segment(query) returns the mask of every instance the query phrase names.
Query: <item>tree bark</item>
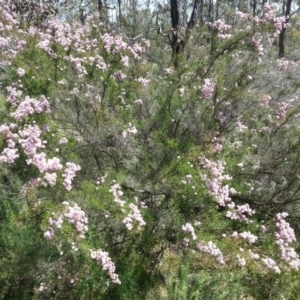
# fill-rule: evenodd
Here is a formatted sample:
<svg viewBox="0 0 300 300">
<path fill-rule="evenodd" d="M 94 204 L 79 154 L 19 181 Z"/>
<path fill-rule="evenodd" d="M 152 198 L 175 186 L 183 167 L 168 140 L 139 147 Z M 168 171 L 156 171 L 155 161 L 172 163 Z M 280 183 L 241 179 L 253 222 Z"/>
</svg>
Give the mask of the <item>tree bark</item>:
<svg viewBox="0 0 300 300">
<path fill-rule="evenodd" d="M 203 0 L 194 0 L 193 8 L 189 21 L 188 21 L 184 37 L 182 39 L 178 37 L 179 25 L 178 0 L 170 0 L 171 8 L 171 12 L 172 34 L 172 39 L 170 39 L 170 43 L 172 48 L 175 69 L 178 66 L 179 52 L 182 52 L 183 49 L 185 44 L 189 38 L 190 36 L 190 30 L 195 26 L 197 18 L 197 13 L 199 4 L 201 4 L 201 8 L 202 10 Z"/>
<path fill-rule="evenodd" d="M 200 23 L 202 26 L 203 22 L 203 0 L 200 0 Z"/>
<path fill-rule="evenodd" d="M 170 0 L 171 4 L 171 13 L 172 31 L 172 41 L 171 41 L 173 53 L 178 53 L 180 48 L 180 40 L 178 36 L 179 21 L 178 4 L 177 0 Z"/>
<path fill-rule="evenodd" d="M 98 10 L 101 14 L 103 6 L 102 0 L 98 0 Z"/>
<path fill-rule="evenodd" d="M 253 17 L 257 16 L 256 15 L 256 4 L 257 6 L 256 0 L 253 0 L 253 7 L 252 5 L 253 11 Z"/>
<path fill-rule="evenodd" d="M 196 15 L 198 10 L 198 6 L 201 1 L 202 0 L 195 0 L 194 3 L 193 7 L 193 11 L 192 11 L 190 19 L 188 23 L 188 29 L 193 28 L 195 26 L 196 22 Z"/>
<path fill-rule="evenodd" d="M 219 0 L 216 0 L 215 5 L 216 6 L 215 11 L 215 20 L 218 20 L 219 18 L 219 4 L 220 6 Z"/>
<path fill-rule="evenodd" d="M 284 10 L 285 21 L 282 24 L 282 28 L 279 37 L 279 58 L 283 58 L 285 54 L 284 43 L 286 28 L 286 26 L 289 21 L 290 14 L 291 10 L 291 6 L 292 0 L 287 0 L 286 4 L 286 8 Z"/>
<path fill-rule="evenodd" d="M 122 13 L 121 4 L 121 0 L 118 0 L 118 8 L 119 12 L 118 15 L 119 13 L 118 19 L 119 17 L 119 23 L 121 26 L 122 18 Z"/>
</svg>

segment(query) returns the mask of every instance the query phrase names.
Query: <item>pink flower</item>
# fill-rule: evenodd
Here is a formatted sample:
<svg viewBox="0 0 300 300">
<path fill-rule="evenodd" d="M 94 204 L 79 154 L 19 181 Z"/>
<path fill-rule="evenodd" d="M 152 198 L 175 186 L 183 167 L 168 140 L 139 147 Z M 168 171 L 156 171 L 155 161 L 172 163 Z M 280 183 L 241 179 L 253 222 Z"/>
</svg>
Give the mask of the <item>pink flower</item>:
<svg viewBox="0 0 300 300">
<path fill-rule="evenodd" d="M 56 183 L 57 178 L 57 174 L 55 173 L 50 173 L 46 172 L 44 176 L 44 179 L 48 182 L 51 187 L 53 187 Z"/>
<path fill-rule="evenodd" d="M 207 243 L 206 243 L 203 241 L 202 241 L 196 245 L 198 250 L 209 254 L 217 258 L 217 261 L 221 264 L 225 264 L 224 256 L 223 255 L 221 251 L 214 243 L 210 241 Z"/>
<path fill-rule="evenodd" d="M 178 93 L 180 97 L 183 97 L 185 89 L 185 87 L 181 87 L 183 88 L 180 88 Z"/>
<path fill-rule="evenodd" d="M 129 67 L 129 57 L 127 56 L 123 56 L 121 59 L 121 61 L 124 66 L 125 67 Z"/>
<path fill-rule="evenodd" d="M 48 240 L 52 240 L 54 236 L 54 231 L 50 226 L 49 230 L 44 233 L 44 237 Z"/>
<path fill-rule="evenodd" d="M 126 77 L 126 75 L 120 71 L 116 71 L 118 72 L 114 73 L 114 75 L 119 81 L 123 81 Z"/>
<path fill-rule="evenodd" d="M 212 79 L 204 79 L 204 83 L 205 82 L 202 88 L 202 97 L 203 99 L 207 99 L 208 100 L 212 98 L 215 85 L 211 80 Z"/>
<path fill-rule="evenodd" d="M 62 145 L 60 144 L 65 144 L 69 141 L 65 138 L 63 138 L 59 140 L 59 144 Z"/>
<path fill-rule="evenodd" d="M 132 225 L 133 221 L 134 221 L 138 222 L 139 226 L 138 229 L 141 229 L 141 226 L 145 226 L 146 224 L 146 223 L 143 218 L 140 211 L 137 206 L 131 203 L 129 206 L 132 211 L 132 213 L 128 214 L 126 218 L 123 221 L 123 222 L 129 231 L 130 230 L 134 227 Z"/>
<path fill-rule="evenodd" d="M 121 284 L 121 280 L 120 282 L 118 275 L 115 272 L 115 264 L 114 264 L 109 256 L 108 252 L 103 251 L 100 249 L 95 251 L 91 250 L 89 251 L 91 252 L 90 254 L 91 258 L 96 260 L 98 263 L 98 264 L 102 265 L 103 270 L 107 271 L 108 275 L 112 280 L 113 282 L 117 284 Z"/>
<path fill-rule="evenodd" d="M 47 284 L 43 282 L 40 284 L 39 291 L 41 292 L 48 289 L 49 288 L 45 285 Z"/>
<path fill-rule="evenodd" d="M 245 258 L 244 258 L 239 255 L 237 255 L 238 264 L 242 267 L 246 265 L 246 262 Z"/>
<path fill-rule="evenodd" d="M 143 87 L 146 87 L 150 81 L 151 80 L 146 79 L 141 77 L 141 78 L 136 79 L 137 82 L 141 83 Z"/>
<path fill-rule="evenodd" d="M 15 159 L 17 159 L 19 157 L 18 150 L 16 149 L 6 148 L 5 147 L 0 156 L 0 163 L 10 163 L 8 164 L 14 163 Z"/>
<path fill-rule="evenodd" d="M 279 59 L 277 59 L 277 63 L 278 69 L 282 71 L 286 71 L 288 67 L 289 63 L 289 61 L 283 58 Z"/>
<path fill-rule="evenodd" d="M 24 76 L 25 74 L 25 70 L 21 68 L 18 68 L 17 73 L 20 77 Z"/>
<path fill-rule="evenodd" d="M 280 274 L 281 272 L 280 268 L 279 268 L 274 260 L 270 258 L 264 258 L 266 259 L 262 259 L 262 260 L 267 267 L 271 269 L 276 273 Z"/>
<path fill-rule="evenodd" d="M 80 166 L 70 162 L 68 162 L 66 163 L 67 167 L 64 172 L 62 176 L 64 179 L 63 185 L 64 185 L 67 191 L 71 191 L 72 187 L 72 182 L 76 175 L 76 171 L 77 172 L 82 169 L 81 168 Z"/>
<path fill-rule="evenodd" d="M 195 240 L 197 238 L 195 234 L 193 226 L 189 223 L 184 224 L 186 225 L 182 225 L 182 230 L 187 233 L 191 233 L 193 240 Z"/>
<path fill-rule="evenodd" d="M 138 99 L 133 102 L 136 104 L 142 105 L 143 101 L 140 99 Z"/>
</svg>

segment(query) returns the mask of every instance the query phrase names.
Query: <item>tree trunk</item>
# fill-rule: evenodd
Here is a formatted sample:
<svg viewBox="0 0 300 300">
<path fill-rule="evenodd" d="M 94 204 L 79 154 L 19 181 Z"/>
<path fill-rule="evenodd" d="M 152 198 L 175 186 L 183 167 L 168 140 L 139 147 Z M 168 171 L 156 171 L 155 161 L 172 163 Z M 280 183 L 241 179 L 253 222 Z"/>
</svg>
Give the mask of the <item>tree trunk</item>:
<svg viewBox="0 0 300 300">
<path fill-rule="evenodd" d="M 257 16 L 256 15 L 256 4 L 257 6 L 256 0 L 253 0 L 253 8 L 252 6 L 253 10 L 253 17 Z"/>
<path fill-rule="evenodd" d="M 203 0 L 200 0 L 200 25 L 204 24 L 203 23 Z"/>
<path fill-rule="evenodd" d="M 193 7 L 193 11 L 192 11 L 190 19 L 188 23 L 188 27 L 189 29 L 194 27 L 196 23 L 196 16 L 198 8 L 199 3 L 204 1 L 202 0 L 203 1 L 199 0 L 195 0 L 194 3 Z"/>
<path fill-rule="evenodd" d="M 171 41 L 173 53 L 177 53 L 179 52 L 180 44 L 180 40 L 178 37 L 179 18 L 178 8 L 178 4 L 177 0 L 170 0 L 171 4 L 171 13 L 172 31 L 172 41 Z"/>
<path fill-rule="evenodd" d="M 100 14 L 102 11 L 103 5 L 102 0 L 98 0 L 98 10 Z"/>
<path fill-rule="evenodd" d="M 214 22 L 213 9 L 213 1 L 211 0 L 209 0 L 208 11 L 208 21 L 213 23 Z"/>
<path fill-rule="evenodd" d="M 219 18 L 219 0 L 216 0 L 215 5 L 216 6 L 215 11 L 215 20 L 218 20 Z"/>
<path fill-rule="evenodd" d="M 121 1 L 122 0 L 118 0 L 118 17 L 120 26 L 121 26 L 122 18 L 121 2 Z"/>
<path fill-rule="evenodd" d="M 283 58 L 285 54 L 284 45 L 284 40 L 285 36 L 286 26 L 289 21 L 290 14 L 291 8 L 291 4 L 292 0 L 287 0 L 286 4 L 286 8 L 284 10 L 285 22 L 282 23 L 282 28 L 279 37 L 279 58 Z"/>
<path fill-rule="evenodd" d="M 179 27 L 179 19 L 178 4 L 177 0 L 170 0 L 171 6 L 171 11 L 172 33 L 172 39 L 170 39 L 170 43 L 172 48 L 174 63 L 175 68 L 177 68 L 179 61 L 179 54 L 183 49 L 185 44 L 189 38 L 191 29 L 195 26 L 197 17 L 197 13 L 199 4 L 203 4 L 203 0 L 194 0 L 193 9 L 189 20 L 187 26 L 184 37 L 181 40 L 178 35 Z"/>
</svg>

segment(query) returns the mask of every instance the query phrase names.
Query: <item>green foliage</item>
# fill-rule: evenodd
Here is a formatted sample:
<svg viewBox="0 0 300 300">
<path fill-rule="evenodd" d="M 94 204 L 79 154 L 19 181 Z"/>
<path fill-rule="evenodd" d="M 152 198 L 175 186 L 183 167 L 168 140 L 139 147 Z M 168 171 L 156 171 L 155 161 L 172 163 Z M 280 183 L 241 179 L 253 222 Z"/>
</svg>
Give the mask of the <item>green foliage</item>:
<svg viewBox="0 0 300 300">
<path fill-rule="evenodd" d="M 237 21 L 230 37 L 222 40 L 216 28 L 205 26 L 191 29 L 180 54 L 177 58 L 164 43 L 165 36 L 150 30 L 153 24 L 146 10 L 128 14 L 121 22 L 126 28 L 122 37 L 110 35 L 110 29 L 95 16 L 88 19 L 86 25 L 49 22 L 34 34 L 23 34 L 16 26 L 11 29 L 11 48 L 18 39 L 24 38 L 24 44 L 12 57 L 12 65 L 3 68 L 1 80 L 0 109 L 1 124 L 16 123 L 15 133 L 33 123 L 40 128 L 44 147 L 37 150 L 48 158 L 58 157 L 61 163 L 72 162 L 80 165 L 81 169 L 72 183 L 72 190 L 65 190 L 65 166 L 58 170 L 56 183 L 51 187 L 44 178 L 45 173 L 32 164 L 21 143 L 17 145 L 19 156 L 12 164 L 0 164 L 0 299 L 146 299 L 192 299 L 297 299 L 299 292 L 297 283 L 299 272 L 287 268 L 288 262 L 283 260 L 275 235 L 277 227 L 276 213 L 289 211 L 289 224 L 298 226 L 299 210 L 300 145 L 298 116 L 300 109 L 298 101 L 287 102 L 280 90 L 269 106 L 264 104 L 269 95 L 260 85 L 269 69 L 277 71 L 272 47 L 267 48 L 266 59 L 259 57 L 251 38 L 260 36 L 264 45 L 274 25 L 259 23 L 244 31 L 246 24 Z M 12 114 L 18 106 L 7 101 L 11 85 L 22 91 L 20 101 L 27 96 L 34 99 L 46 96 L 51 106 L 51 114 L 34 113 L 16 121 Z M 107 269 L 90 256 L 97 249 L 107 250 L 122 284 L 113 284 Z M 83 234 L 68 218 L 68 208 L 77 206 L 88 220 L 88 230 Z M 247 221 L 228 217 L 228 213 L 246 204 L 257 211 Z M 140 37 L 136 21 L 145 17 L 152 46 L 147 52 L 133 48 L 146 48 L 147 42 Z M 199 244 L 207 245 L 211 241 L 224 256 L 224 265 L 218 261 L 220 255 L 199 249 Z M 281 275 L 266 267 L 261 259 L 273 257 L 281 268 Z M 0 147 L 1 153 L 9 144 L 5 131 L 1 128 Z M 238 236 L 244 232 L 250 232 L 259 238 L 252 243 Z M 213 86 L 210 97 L 202 93 L 208 79 Z M 134 217 L 135 208 L 146 223 L 141 225 Z M 182 227 L 187 224 L 193 225 L 196 237 Z M 289 103 L 283 116 L 279 116 L 281 103 Z M 60 218 L 65 220 L 58 227 L 51 224 Z M 260 259 L 252 259 L 250 250 L 259 254 Z M 55 235 L 47 240 L 47 234 L 53 228 Z M 19 67 L 25 70 L 24 76 L 19 75 Z M 31 179 L 40 180 L 38 184 L 30 184 Z M 127 67 L 123 60 L 127 55 L 129 60 Z M 4 49 L 0 58 L 7 59 Z M 109 48 L 110 40 L 118 41 Z M 131 218 L 132 228 L 125 221 Z M 230 209 L 229 200 L 236 206 Z M 223 206 L 218 196 L 225 199 Z M 46 39 L 48 47 L 41 45 Z M 293 39 L 299 34 L 294 30 Z M 200 162 L 207 158 L 207 165 Z M 245 265 L 238 259 L 245 258 Z M 187 237 L 189 246 L 183 243 Z"/>
</svg>

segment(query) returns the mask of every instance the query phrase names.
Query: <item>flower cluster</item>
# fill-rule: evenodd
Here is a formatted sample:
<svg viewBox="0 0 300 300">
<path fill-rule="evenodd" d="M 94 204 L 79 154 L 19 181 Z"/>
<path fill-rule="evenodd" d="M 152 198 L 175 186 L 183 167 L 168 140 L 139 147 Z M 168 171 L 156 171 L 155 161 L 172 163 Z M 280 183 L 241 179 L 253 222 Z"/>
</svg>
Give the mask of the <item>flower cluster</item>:
<svg viewBox="0 0 300 300">
<path fill-rule="evenodd" d="M 179 87 L 178 93 L 179 97 L 183 97 L 184 95 L 185 87 L 181 87 L 180 89 Z"/>
<path fill-rule="evenodd" d="M 40 184 L 46 187 L 49 185 L 52 187 L 56 184 L 57 178 L 57 172 L 63 168 L 59 158 L 55 157 L 51 158 L 47 158 L 46 152 L 37 152 L 46 148 L 47 141 L 42 139 L 42 130 L 33 120 L 32 124 L 23 124 L 27 117 L 34 114 L 50 114 L 50 104 L 45 96 L 41 96 L 39 100 L 34 99 L 27 96 L 22 100 L 22 91 L 20 90 L 21 84 L 17 83 L 12 85 L 8 88 L 8 95 L 6 99 L 7 102 L 11 103 L 13 110 L 10 114 L 17 122 L 22 124 L 8 123 L 2 124 L 0 127 L 0 134 L 6 139 L 7 147 L 3 149 L 0 155 L 0 162 L 12 164 L 20 156 L 19 151 L 21 147 L 25 155 L 27 165 L 32 165 L 36 167 L 43 176 L 43 181 L 39 176 L 36 181 L 30 181 L 23 190 L 24 192 L 30 188 L 30 183 L 34 182 L 35 187 Z M 81 168 L 73 163 L 67 163 L 65 172 L 62 176 L 64 177 L 64 184 L 67 190 L 71 190 L 71 182 L 75 176 L 75 172 Z M 66 139 L 59 142 L 61 144 L 66 141 Z M 43 128 L 50 127 L 45 124 Z"/>
<path fill-rule="evenodd" d="M 76 171 L 77 172 L 82 169 L 81 168 L 80 166 L 75 164 L 76 163 L 68 162 L 66 164 L 66 168 L 64 171 L 62 176 L 64 179 L 63 185 L 64 185 L 67 191 L 71 191 L 72 187 L 72 182 L 76 175 Z"/>
<path fill-rule="evenodd" d="M 138 133 L 138 131 L 134 126 L 133 127 L 131 123 L 127 124 L 130 126 L 122 132 L 122 136 L 125 138 L 129 135 L 134 135 Z"/>
<path fill-rule="evenodd" d="M 40 283 L 39 291 L 42 292 L 45 290 L 49 289 L 48 288 L 45 282 L 41 282 L 43 283 Z"/>
<path fill-rule="evenodd" d="M 280 58 L 282 59 L 277 59 L 277 65 L 278 69 L 283 71 L 287 70 L 289 63 L 289 61 L 284 58 Z"/>
<path fill-rule="evenodd" d="M 98 189 L 98 187 L 100 184 L 104 184 L 107 176 L 107 174 L 105 174 L 102 176 L 97 178 L 96 184 L 96 186 L 97 184 L 96 189 Z"/>
<path fill-rule="evenodd" d="M 253 22 L 256 24 L 272 24 L 274 32 L 273 33 L 273 37 L 275 37 L 279 35 L 282 29 L 282 28 L 286 26 L 287 21 L 285 17 L 279 17 L 275 16 L 277 15 L 275 7 L 270 6 L 272 5 L 265 4 L 263 7 L 263 13 L 261 19 L 257 16 L 253 16 L 250 14 L 244 13 L 240 11 L 236 11 L 236 16 L 239 20 L 244 21 L 248 21 L 248 20 Z"/>
<path fill-rule="evenodd" d="M 270 269 L 271 269 L 276 273 L 280 274 L 281 272 L 280 268 L 278 266 L 274 260 L 270 258 L 266 258 L 262 259 L 263 263 Z"/>
<path fill-rule="evenodd" d="M 290 227 L 290 225 L 285 219 L 288 215 L 288 214 L 284 212 L 282 213 L 278 213 L 276 216 L 276 222 L 277 232 L 275 233 L 276 243 L 279 246 L 281 255 L 281 259 L 288 263 L 291 268 L 297 270 L 299 269 L 300 265 L 300 261 L 299 257 L 294 248 L 290 246 L 293 242 L 296 242 L 296 238 L 294 230 Z"/>
<path fill-rule="evenodd" d="M 223 255 L 221 251 L 214 243 L 210 241 L 207 243 L 206 243 L 203 241 L 202 241 L 196 245 L 198 250 L 209 254 L 217 258 L 217 261 L 221 264 L 225 264 L 224 256 Z"/>
<path fill-rule="evenodd" d="M 25 98 L 19 105 L 14 112 L 11 113 L 11 116 L 15 118 L 15 119 L 19 121 L 23 121 L 28 115 L 31 115 L 36 113 L 41 114 L 45 113 L 48 114 L 51 112 L 49 103 L 45 96 L 41 96 L 41 100 L 39 101 L 35 99 L 33 99 L 28 96 L 25 97 Z"/>
<path fill-rule="evenodd" d="M 182 244 L 184 245 L 182 246 L 188 247 L 189 246 L 189 242 L 190 242 L 188 238 L 184 238 Z"/>
<path fill-rule="evenodd" d="M 91 258 L 96 260 L 98 263 L 98 264 L 102 265 L 103 270 L 107 271 L 108 275 L 114 283 L 119 284 L 121 284 L 121 280 L 120 282 L 118 275 L 115 272 L 115 264 L 114 264 L 109 256 L 108 252 L 103 251 L 100 249 L 95 251 L 91 250 L 90 249 L 90 254 Z"/>
<path fill-rule="evenodd" d="M 203 168 L 209 172 L 209 176 L 205 175 L 202 175 L 201 178 L 205 183 L 209 191 L 209 193 L 216 201 L 219 206 L 225 206 L 229 208 L 226 215 L 229 219 L 236 220 L 242 222 L 249 223 L 253 222 L 248 218 L 255 214 L 255 210 L 251 209 L 248 204 L 240 205 L 239 204 L 236 208 L 236 204 L 232 201 L 231 196 L 237 193 L 234 188 L 230 188 L 228 184 L 223 185 L 223 181 L 232 179 L 229 175 L 223 174 L 225 167 L 225 162 L 221 161 L 213 162 L 204 157 L 199 157 L 199 163 Z"/>
<path fill-rule="evenodd" d="M 213 152 L 216 153 L 220 153 L 222 151 L 223 147 L 221 143 L 219 142 L 224 142 L 224 139 L 223 138 L 213 137 L 211 141 L 212 141 Z"/>
<path fill-rule="evenodd" d="M 13 124 L 4 124 L 0 126 L 0 132 L 6 139 L 8 147 L 3 150 L 0 156 L 0 162 L 5 163 L 14 163 L 15 159 L 19 157 L 18 150 L 16 147 L 18 143 L 23 150 L 24 154 L 27 156 L 26 163 L 29 165 L 34 165 L 43 175 L 44 181 L 39 180 L 39 183 L 46 187 L 48 185 L 53 186 L 56 184 L 57 176 L 56 172 L 63 168 L 59 158 L 55 157 L 48 159 L 45 152 L 38 153 L 37 150 L 46 148 L 45 147 L 46 142 L 41 139 L 42 130 L 36 124 L 32 125 L 26 125 L 18 130 L 18 133 L 13 133 L 11 130 L 17 129 L 18 125 L 11 123 Z M 72 175 L 69 170 L 65 179 L 69 180 L 70 178 L 73 179 Z M 73 163 L 67 163 L 67 170 L 72 169 Z"/>
<path fill-rule="evenodd" d="M 286 119 L 287 109 L 290 108 L 297 99 L 298 98 L 294 98 L 288 101 L 282 102 L 278 104 L 278 109 L 276 113 L 276 119 L 279 121 L 285 121 Z"/>
<path fill-rule="evenodd" d="M 229 219 L 236 220 L 247 223 L 252 223 L 252 220 L 247 217 L 248 216 L 246 215 L 251 216 L 255 214 L 255 210 L 251 209 L 248 203 L 243 205 L 237 205 L 237 207 L 232 209 L 226 213 L 226 215 Z"/>
<path fill-rule="evenodd" d="M 272 22 L 274 25 L 275 31 L 274 35 L 279 35 L 282 29 L 282 28 L 286 27 L 287 23 L 286 25 L 287 18 L 286 20 L 285 16 L 280 17 L 276 17 L 276 12 L 274 8 L 270 5 L 264 5 L 263 9 L 264 11 L 263 18 L 261 19 L 261 23 L 263 23 Z"/>
<path fill-rule="evenodd" d="M 24 129 L 23 130 L 19 130 L 18 134 L 20 138 L 18 140 L 19 143 L 23 149 L 24 153 L 29 157 L 27 161 L 27 165 L 33 163 L 33 160 L 32 160 L 35 155 L 37 155 L 37 150 L 41 148 L 45 148 L 43 142 L 40 138 L 42 132 L 41 132 L 40 128 L 36 125 L 25 125 Z M 40 170 L 42 169 L 46 169 L 41 166 Z"/>
<path fill-rule="evenodd" d="M 63 215 L 60 215 L 56 217 L 54 213 L 52 213 L 52 216 L 54 217 L 50 217 L 48 220 L 49 225 L 48 230 L 44 233 L 44 237 L 48 240 L 52 240 L 54 238 L 55 234 L 55 228 L 58 229 L 59 229 L 62 227 L 63 221 Z"/>
<path fill-rule="evenodd" d="M 138 99 L 134 101 L 135 104 L 142 105 L 143 103 L 144 102 L 140 99 Z"/>
<path fill-rule="evenodd" d="M 85 234 L 88 230 L 88 219 L 85 212 L 75 203 L 73 207 L 67 202 L 63 202 L 68 212 L 64 213 L 64 217 L 68 220 L 68 222 L 74 226 L 80 238 L 85 238 Z"/>
<path fill-rule="evenodd" d="M 22 93 L 21 87 L 19 83 L 15 83 L 10 86 L 9 85 L 6 89 L 8 93 L 7 98 L 6 96 L 6 101 L 12 104 L 13 107 L 16 107 L 20 101 L 20 98 L 23 92 Z"/>
<path fill-rule="evenodd" d="M 182 225 L 182 230 L 186 233 L 191 233 L 193 240 L 197 240 L 195 239 L 197 238 L 193 227 L 190 223 L 185 223 L 187 224 Z"/>
<path fill-rule="evenodd" d="M 119 81 L 123 81 L 126 77 L 127 76 L 123 73 L 121 72 L 123 71 L 118 71 L 114 73 L 115 78 L 119 80 Z"/>
<path fill-rule="evenodd" d="M 106 33 L 101 36 L 104 46 L 105 50 L 109 53 L 120 53 L 129 50 L 135 59 L 140 59 L 141 57 L 140 55 L 146 51 L 146 48 L 150 46 L 150 42 L 144 39 L 142 39 L 143 46 L 142 44 L 135 43 L 133 46 L 129 46 L 128 43 L 124 42 L 122 36 L 119 35 L 115 36 L 110 35 Z"/>
<path fill-rule="evenodd" d="M 122 63 L 124 67 L 129 67 L 129 57 L 127 56 L 123 56 L 121 60 Z"/>
<path fill-rule="evenodd" d="M 263 38 L 261 34 L 260 33 L 256 33 L 251 39 L 251 43 L 256 49 L 258 53 L 259 61 L 264 54 L 264 47 L 262 41 L 263 43 Z"/>
<path fill-rule="evenodd" d="M 265 95 L 260 99 L 259 99 L 261 103 L 261 106 L 265 107 L 269 107 L 269 103 L 271 99 L 272 99 L 270 95 Z"/>
<path fill-rule="evenodd" d="M 143 78 L 142 77 L 135 80 L 140 83 L 142 83 L 140 84 L 144 87 L 146 87 L 150 81 L 149 79 Z"/>
<path fill-rule="evenodd" d="M 121 197 L 123 194 L 123 193 L 119 184 L 113 184 L 110 189 L 109 191 L 113 194 L 114 199 L 114 203 L 115 201 L 119 206 L 123 207 L 125 205 L 126 201 L 122 200 Z"/>
<path fill-rule="evenodd" d="M 205 183 L 208 189 L 211 196 L 213 196 L 217 203 L 221 206 L 225 206 L 232 202 L 230 195 L 231 194 L 235 193 L 235 190 L 231 188 L 227 185 L 223 185 L 223 180 L 230 180 L 231 178 L 229 175 L 223 174 L 224 170 L 225 162 L 221 161 L 213 162 L 208 159 L 204 157 L 199 157 L 199 163 L 204 169 L 208 171 L 211 176 L 209 177 L 205 175 L 201 176 L 201 178 Z"/>
<path fill-rule="evenodd" d="M 222 40 L 224 40 L 229 38 L 233 35 L 231 34 L 226 33 L 227 31 L 231 29 L 232 26 L 225 23 L 225 21 L 221 19 L 218 20 L 211 24 L 212 27 L 217 29 L 218 31 L 218 37 Z"/>
<path fill-rule="evenodd" d="M 260 258 L 259 254 L 255 253 L 250 249 L 248 250 L 250 258 L 254 260 L 258 260 Z"/>
<path fill-rule="evenodd" d="M 135 204 L 131 203 L 130 202 L 129 207 L 131 211 L 123 220 L 123 222 L 128 230 L 132 230 L 133 227 L 133 223 L 135 220 L 138 224 L 138 230 L 141 230 L 142 226 L 143 226 L 147 225 L 143 218 L 139 209 Z M 122 200 L 121 197 L 124 194 L 122 193 L 120 185 L 115 183 L 111 187 L 109 191 L 113 194 L 114 200 L 120 207 L 124 207 L 126 203 L 126 201 Z M 141 203 L 143 208 L 147 208 L 146 207 L 143 202 Z M 137 197 L 136 200 L 137 202 Z"/>
<path fill-rule="evenodd" d="M 244 266 L 246 265 L 246 261 L 244 257 L 242 257 L 238 254 L 236 257 L 238 261 L 239 266 L 243 267 Z"/>
<path fill-rule="evenodd" d="M 55 229 L 61 229 L 64 219 L 66 219 L 69 223 L 73 225 L 76 230 L 76 231 L 80 238 L 84 238 L 85 234 L 88 230 L 88 219 L 85 212 L 76 204 L 72 207 L 69 202 L 65 201 L 62 203 L 64 206 L 63 212 L 57 216 L 56 217 L 54 213 L 52 213 L 52 217 L 49 218 L 48 221 L 49 226 L 47 231 L 44 233 L 44 237 L 49 240 L 53 239 L 55 235 Z"/>
<path fill-rule="evenodd" d="M 243 124 L 240 117 L 239 117 L 236 123 L 237 127 L 236 125 L 236 131 L 238 132 L 242 132 L 248 129 L 248 127 Z"/>
<path fill-rule="evenodd" d="M 123 222 L 129 231 L 130 230 L 133 228 L 132 222 L 133 224 L 133 220 L 134 221 L 138 222 L 139 226 L 138 225 L 138 230 L 140 230 L 142 226 L 145 226 L 146 224 L 146 223 L 143 218 L 140 211 L 137 206 L 131 203 L 130 205 L 129 203 L 129 207 L 132 211 L 132 213 L 128 214 L 126 218 L 123 221 Z"/>
<path fill-rule="evenodd" d="M 180 181 L 185 185 L 186 185 L 190 183 L 191 183 L 192 177 L 193 176 L 189 174 L 187 175 L 186 175 L 184 180 Z"/>
<path fill-rule="evenodd" d="M 208 79 L 204 79 L 204 85 L 203 85 L 201 90 L 202 94 L 202 98 L 208 100 L 212 98 L 215 86 L 215 85 L 212 81 L 211 79 L 207 78 Z"/>
<path fill-rule="evenodd" d="M 18 36 L 14 36 L 11 32 L 18 30 L 19 23 L 17 19 L 13 15 L 7 6 L 6 6 L 4 1 L 1 1 L 0 4 L 1 17 L 0 28 L 0 52 L 7 57 L 8 61 L 12 61 L 12 60 L 24 46 L 24 39 L 18 39 Z M 0 67 L 4 66 L 8 62 L 1 59 L 0 63 Z"/>
<path fill-rule="evenodd" d="M 43 31 L 37 31 L 31 30 L 29 34 L 37 34 L 39 41 L 36 47 L 47 53 L 50 57 L 57 58 L 58 54 L 62 60 L 69 63 L 76 74 L 78 78 L 84 78 L 87 74 L 87 67 L 88 65 L 102 71 L 107 71 L 110 67 L 110 60 L 106 61 L 107 54 L 105 58 L 99 54 L 99 46 L 104 48 L 107 53 L 113 55 L 118 53 L 122 64 L 126 69 L 129 65 L 129 59 L 132 57 L 137 60 L 141 60 L 143 54 L 150 45 L 149 41 L 143 38 L 138 43 L 130 44 L 125 41 L 121 35 L 112 35 L 107 32 L 103 33 L 99 24 L 99 16 L 97 13 L 87 17 L 85 27 L 75 22 L 71 25 L 65 22 L 61 22 L 56 19 L 49 20 L 44 26 Z M 120 81 L 124 80 L 127 76 L 120 70 L 116 71 L 113 76 Z M 63 50 L 70 53 L 57 54 L 52 45 L 55 44 L 61 46 Z M 98 32 L 99 39 L 90 38 L 90 34 L 91 30 Z M 144 80 L 142 84 L 147 83 Z M 61 79 L 60 83 L 64 83 Z"/>
<path fill-rule="evenodd" d="M 2 152 L 0 156 L 0 163 L 6 163 L 10 164 L 14 163 L 15 160 L 19 157 L 18 150 L 13 148 L 5 148 Z"/>
<path fill-rule="evenodd" d="M 21 77 L 23 77 L 25 74 L 25 70 L 21 68 L 18 68 L 17 70 L 17 74 Z"/>
<path fill-rule="evenodd" d="M 251 232 L 247 231 L 248 232 L 243 232 L 239 233 L 235 232 L 232 234 L 232 237 L 239 237 L 245 240 L 249 243 L 252 244 L 256 242 L 258 238 L 258 237 L 252 234 Z"/>
<path fill-rule="evenodd" d="M 59 141 L 59 143 L 60 145 L 65 144 L 69 141 L 65 138 L 61 138 Z"/>
<path fill-rule="evenodd" d="M 247 20 L 248 19 L 250 15 L 246 13 L 240 12 L 242 11 L 237 11 L 235 14 L 238 19 L 243 20 Z"/>
</svg>

